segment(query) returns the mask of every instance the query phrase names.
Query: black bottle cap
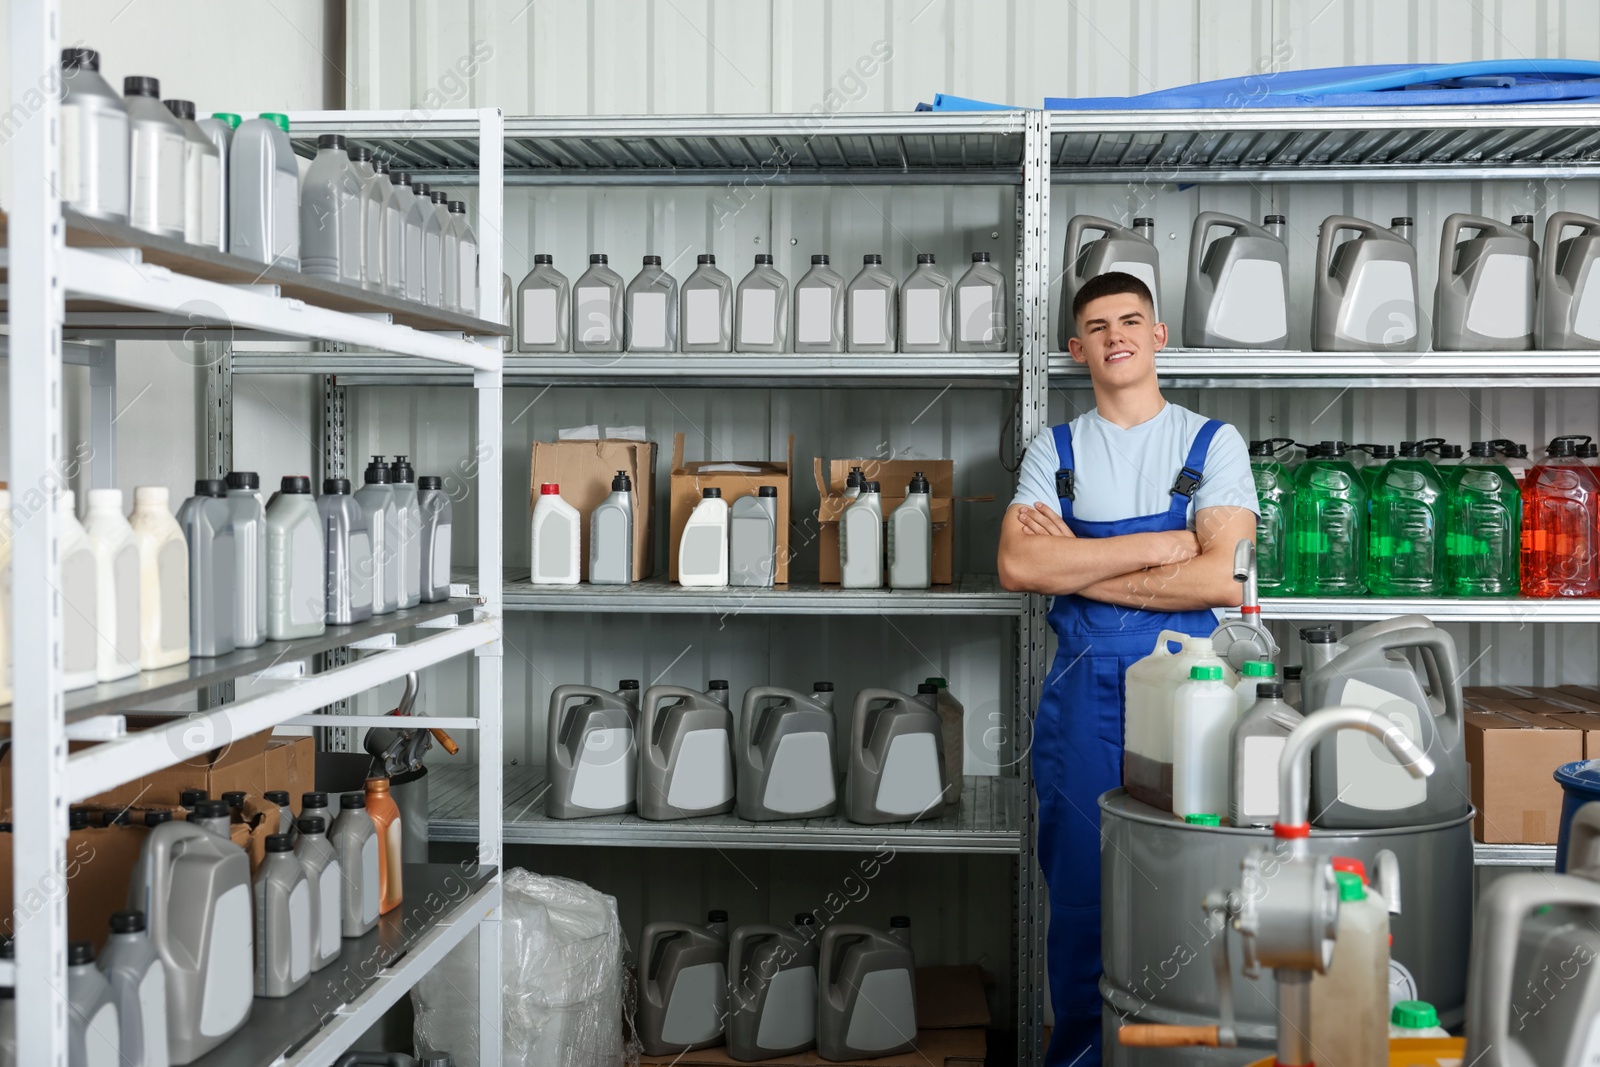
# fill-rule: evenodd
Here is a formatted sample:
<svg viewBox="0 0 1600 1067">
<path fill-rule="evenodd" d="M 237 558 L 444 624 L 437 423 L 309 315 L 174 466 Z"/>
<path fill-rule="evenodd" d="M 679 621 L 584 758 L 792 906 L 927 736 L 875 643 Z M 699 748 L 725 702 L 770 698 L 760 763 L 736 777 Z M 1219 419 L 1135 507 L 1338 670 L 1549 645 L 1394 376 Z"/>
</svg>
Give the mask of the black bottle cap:
<svg viewBox="0 0 1600 1067">
<path fill-rule="evenodd" d="M 417 1067 L 453 1067 L 454 1060 L 448 1052 L 424 1051 L 417 1054 L 416 1061 Z"/>
<path fill-rule="evenodd" d="M 1476 457 L 1491 457 L 1495 455 L 1495 450 L 1493 442 L 1487 441 L 1473 441 L 1469 447 L 1469 455 Z"/>
<path fill-rule="evenodd" d="M 1270 457 L 1273 453 L 1270 443 L 1265 440 L 1251 440 L 1248 444 L 1248 455 L 1255 457 Z"/>
<path fill-rule="evenodd" d="M 69 966 L 77 966 L 94 963 L 95 957 L 92 945 L 89 941 L 74 941 L 69 943 L 68 950 L 68 960 Z"/>
<path fill-rule="evenodd" d="M 12 833 L 12 823 L 8 821 L 0 822 L 0 833 Z"/>
<path fill-rule="evenodd" d="M 606 254 L 600 253 L 592 253 L 589 257 L 590 264 L 604 264 L 608 263 L 608 258 Z"/>
<path fill-rule="evenodd" d="M 260 482 L 258 472 L 236 471 L 228 474 L 225 480 L 228 489 L 259 490 Z"/>
<path fill-rule="evenodd" d="M 1546 450 L 1547 454 L 1557 457 L 1574 457 L 1576 453 L 1574 442 L 1571 438 L 1561 437 L 1551 441 Z"/>
<path fill-rule="evenodd" d="M 708 691 L 723 691 L 729 689 L 729 681 L 722 679 L 712 679 L 708 685 Z"/>
<path fill-rule="evenodd" d="M 350 491 L 350 481 L 345 478 L 328 478 L 323 481 L 323 495 L 348 495 Z"/>
<path fill-rule="evenodd" d="M 438 476 L 419 476 L 418 483 L 419 490 L 442 490 L 442 477 Z"/>
<path fill-rule="evenodd" d="M 1409 226 L 1414 225 L 1414 218 L 1410 216 L 1399 216 L 1391 218 L 1391 227 L 1398 226 Z"/>
<path fill-rule="evenodd" d="M 183 790 L 180 794 L 180 807 L 191 809 L 199 802 L 209 798 L 209 793 L 205 790 L 192 788 Z"/>
<path fill-rule="evenodd" d="M 933 264 L 935 261 L 935 255 L 922 253 L 916 255 L 916 262 L 919 264 Z"/>
<path fill-rule="evenodd" d="M 380 159 L 376 159 L 371 161 L 375 172 L 379 174 L 389 174 L 389 164 L 385 161 Z"/>
<path fill-rule="evenodd" d="M 910 483 L 908 488 L 910 493 L 927 494 L 931 492 L 930 485 L 923 472 L 917 471 Z"/>
<path fill-rule="evenodd" d="M 449 212 L 453 214 L 460 214 L 465 215 L 467 211 L 465 203 L 460 201 L 447 201 L 447 207 Z"/>
<path fill-rule="evenodd" d="M 14 941 L 11 936 L 0 937 L 0 959 L 5 959 L 9 960 L 15 958 L 15 950 Z"/>
<path fill-rule="evenodd" d="M 1256 694 L 1258 699 L 1282 699 L 1284 690 L 1280 682 L 1263 682 L 1256 685 Z"/>
<path fill-rule="evenodd" d="M 292 852 L 293 848 L 291 835 L 286 834 L 271 834 L 266 837 L 265 846 L 265 851 L 269 853 Z"/>
<path fill-rule="evenodd" d="M 300 817 L 295 824 L 297 829 L 303 834 L 319 834 L 325 832 L 326 826 L 326 820 L 320 816 L 309 815 Z"/>
<path fill-rule="evenodd" d="M 159 82 L 157 78 L 145 76 L 130 76 L 124 78 L 124 96 L 141 96 L 159 100 L 160 95 Z"/>
<path fill-rule="evenodd" d="M 269 802 L 277 804 L 281 806 L 290 806 L 291 800 L 289 792 L 285 790 L 269 790 L 264 793 L 264 799 Z"/>
<path fill-rule="evenodd" d="M 1280 214 L 1270 214 L 1263 217 L 1263 225 L 1287 225 L 1286 215 Z"/>
<path fill-rule="evenodd" d="M 201 800 L 195 806 L 191 819 L 229 818 L 230 814 L 229 805 L 223 800 L 218 799 L 214 800 Z"/>
<path fill-rule="evenodd" d="M 112 914 L 109 921 L 110 928 L 113 933 L 122 934 L 143 932 L 146 927 L 146 918 L 144 912 L 140 910 L 123 910 Z"/>
<path fill-rule="evenodd" d="M 881 493 L 881 486 L 879 482 L 871 480 L 862 482 L 862 493 Z"/>
<path fill-rule="evenodd" d="M 221 479 L 200 479 L 195 482 L 194 492 L 196 496 L 218 498 L 225 497 L 227 492 L 227 483 Z"/>
<path fill-rule="evenodd" d="M 1443 460 L 1458 459 L 1462 458 L 1463 453 L 1461 447 L 1455 444 L 1443 444 L 1438 447 L 1438 452 L 1439 458 Z M 1599 451 L 1596 455 L 1600 455 Z"/>
<path fill-rule="evenodd" d="M 1515 225 L 1527 224 L 1532 225 L 1535 217 L 1531 214 L 1518 214 L 1512 216 L 1511 223 Z"/>
<path fill-rule="evenodd" d="M 911 924 L 910 917 L 903 915 L 897 915 L 890 918 L 890 927 L 893 929 L 910 928 Z"/>
<path fill-rule="evenodd" d="M 182 119 L 193 120 L 196 114 L 194 102 L 186 100 L 170 99 L 163 102 L 164 106 L 177 118 Z"/>
<path fill-rule="evenodd" d="M 814 683 L 813 688 L 813 692 L 819 693 L 824 692 L 833 692 L 835 688 L 834 683 L 827 681 L 819 681 Z"/>
<path fill-rule="evenodd" d="M 323 809 L 328 807 L 328 793 L 319 791 L 302 793 L 302 809 L 310 808 Z"/>
<path fill-rule="evenodd" d="M 714 265 L 716 261 L 714 254 L 701 254 L 697 255 L 697 264 L 704 265 Z"/>
<path fill-rule="evenodd" d="M 1391 459 L 1396 457 L 1396 450 L 1395 446 L 1387 444 L 1375 444 L 1368 447 L 1369 454 L 1375 459 Z"/>
<path fill-rule="evenodd" d="M 1336 643 L 1336 636 L 1332 626 L 1319 626 L 1315 627 L 1309 627 L 1301 630 L 1301 636 L 1308 644 L 1329 644 Z"/>
<path fill-rule="evenodd" d="M 715 909 L 708 913 L 707 921 L 711 923 L 724 923 L 728 922 L 728 915 L 725 910 Z"/>
<path fill-rule="evenodd" d="M 385 485 L 390 484 L 390 475 L 388 466 L 384 462 L 384 455 L 375 455 L 364 471 L 364 484 L 370 485 L 375 484 Z"/>
<path fill-rule="evenodd" d="M 830 257 L 826 254 L 815 254 L 810 257 L 812 265 L 826 265 L 830 263 Z"/>
<path fill-rule="evenodd" d="M 131 825 L 131 813 L 126 809 L 115 811 L 108 811 L 104 813 L 102 823 L 103 827 L 122 826 Z"/>
<path fill-rule="evenodd" d="M 144 813 L 143 821 L 145 826 L 152 828 L 166 822 L 171 821 L 172 815 L 170 811 L 149 811 Z"/>
<path fill-rule="evenodd" d="M 397 454 L 389 467 L 391 482 L 398 484 L 409 484 L 415 482 L 415 472 L 406 455 Z"/>
<path fill-rule="evenodd" d="M 773 262 L 773 255 L 765 253 L 761 253 L 754 256 L 754 260 L 755 264 L 760 265 L 764 264 L 771 265 Z"/>
<path fill-rule="evenodd" d="M 79 808 L 74 808 L 69 811 L 69 829 L 74 831 L 87 829 L 89 824 L 88 812 Z"/>
<path fill-rule="evenodd" d="M 86 69 L 98 72 L 99 68 L 99 55 L 96 50 L 87 48 L 75 47 L 61 50 L 61 66 L 66 70 Z"/>
<path fill-rule="evenodd" d="M 793 922 L 795 926 L 814 926 L 816 923 L 815 917 L 809 913 L 799 913 L 795 915 Z"/>
<path fill-rule="evenodd" d="M 372 158 L 372 154 L 369 148 L 358 146 L 352 146 L 348 148 L 347 155 L 352 161 L 363 162 L 371 162 Z"/>
<path fill-rule="evenodd" d="M 430 188 L 428 196 L 431 202 L 435 204 L 439 204 L 448 205 L 448 197 L 446 193 L 441 190 L 434 190 Z"/>
<path fill-rule="evenodd" d="M 641 687 L 638 679 L 624 679 L 619 681 L 618 689 L 625 691 L 637 690 Z"/>
<path fill-rule="evenodd" d="M 777 498 L 777 486 L 762 485 L 758 489 L 758 497 L 763 498 Z"/>
<path fill-rule="evenodd" d="M 721 489 L 717 487 L 709 487 L 704 489 L 702 495 L 704 499 L 720 499 L 722 495 Z"/>
<path fill-rule="evenodd" d="M 1303 665 L 1292 665 L 1284 667 L 1283 676 L 1285 681 L 1292 681 L 1297 682 L 1301 680 L 1303 675 Z"/>
<path fill-rule="evenodd" d="M 281 493 L 293 495 L 309 495 L 311 491 L 311 480 L 308 476 L 297 475 L 293 476 L 286 476 L 281 479 L 280 488 Z"/>
<path fill-rule="evenodd" d="M 854 487 L 859 488 L 863 483 L 865 479 L 859 467 L 853 467 L 847 476 L 847 488 Z"/>
<path fill-rule="evenodd" d="M 413 181 L 411 188 L 414 196 L 418 197 L 424 200 L 428 200 L 430 187 L 427 183 Z"/>
<path fill-rule="evenodd" d="M 319 134 L 317 144 L 319 150 L 324 149 L 335 149 L 344 150 L 346 146 L 345 138 L 342 134 Z"/>
<path fill-rule="evenodd" d="M 627 492 L 632 490 L 631 480 L 626 472 L 619 470 L 611 481 L 611 490 L 614 492 Z"/>
<path fill-rule="evenodd" d="M 881 265 L 882 261 L 882 254 L 867 254 L 863 256 L 863 265 Z"/>
<path fill-rule="evenodd" d="M 651 255 L 644 255 L 642 258 L 642 265 L 647 266 L 661 266 L 661 257 L 658 255 Z"/>
<path fill-rule="evenodd" d="M 410 172 L 400 171 L 390 171 L 390 181 L 392 185 L 399 186 L 407 186 L 408 188 L 412 186 L 412 178 Z"/>
<path fill-rule="evenodd" d="M 226 791 L 221 796 L 222 801 L 226 804 L 229 809 L 238 808 L 242 808 L 246 797 L 246 791 Z"/>
<path fill-rule="evenodd" d="M 533 261 L 535 265 L 553 265 L 553 256 L 549 254 L 535 254 Z"/>
<path fill-rule="evenodd" d="M 1145 227 L 1153 227 L 1155 223 L 1154 217 L 1144 216 L 1133 218 L 1132 223 L 1134 228 Z"/>
<path fill-rule="evenodd" d="M 366 806 L 364 793 L 347 793 L 341 795 L 340 802 L 340 806 L 342 810 L 354 809 L 364 809 Z"/>
<path fill-rule="evenodd" d="M 991 261 L 991 254 L 986 251 L 972 252 L 972 262 L 977 263 L 981 262 L 986 263 Z"/>
<path fill-rule="evenodd" d="M 933 694 L 936 695 L 938 692 L 938 686 L 928 683 L 919 683 L 917 687 L 917 695 Z"/>
<path fill-rule="evenodd" d="M 1413 458 L 1421 456 L 1425 450 L 1421 442 L 1415 441 L 1401 441 L 1399 449 L 1400 457 Z"/>
</svg>

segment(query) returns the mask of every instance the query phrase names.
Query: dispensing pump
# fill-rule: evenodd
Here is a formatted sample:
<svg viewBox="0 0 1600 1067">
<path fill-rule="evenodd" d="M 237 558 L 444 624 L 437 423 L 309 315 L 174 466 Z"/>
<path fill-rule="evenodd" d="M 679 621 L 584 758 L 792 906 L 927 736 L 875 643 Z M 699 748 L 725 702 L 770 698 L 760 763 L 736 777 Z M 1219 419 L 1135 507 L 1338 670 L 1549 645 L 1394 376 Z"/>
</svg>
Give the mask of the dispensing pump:
<svg viewBox="0 0 1600 1067">
<path fill-rule="evenodd" d="M 1242 670 L 1244 663 L 1254 660 L 1275 661 L 1281 649 L 1264 624 L 1258 592 L 1256 547 L 1253 539 L 1241 538 L 1236 546 L 1234 561 L 1234 579 L 1243 586 L 1240 618 L 1221 621 L 1211 636 L 1215 651 L 1237 671 Z"/>
</svg>

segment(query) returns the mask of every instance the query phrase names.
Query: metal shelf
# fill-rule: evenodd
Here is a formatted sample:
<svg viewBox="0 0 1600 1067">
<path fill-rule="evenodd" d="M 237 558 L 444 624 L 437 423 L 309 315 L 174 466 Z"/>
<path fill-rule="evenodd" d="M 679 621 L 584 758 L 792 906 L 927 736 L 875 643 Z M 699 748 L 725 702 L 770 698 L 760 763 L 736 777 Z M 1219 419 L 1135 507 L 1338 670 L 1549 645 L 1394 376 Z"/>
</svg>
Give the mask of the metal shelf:
<svg viewBox="0 0 1600 1067">
<path fill-rule="evenodd" d="M 1025 159 L 1025 111 L 963 113 L 811 114 L 508 117 L 505 121 L 505 185 L 573 185 L 577 186 L 746 183 L 752 186 L 848 184 L 1022 184 Z M 313 157 L 318 133 L 343 132 L 351 146 L 366 146 L 396 169 L 431 183 L 471 185 L 477 183 L 478 155 L 470 124 L 432 121 L 420 136 L 417 122 L 398 115 L 394 121 L 323 122 L 291 116 L 291 137 L 299 154 Z"/>
<path fill-rule="evenodd" d="M 1474 841 L 1474 864 L 1478 867 L 1529 867 L 1554 869 L 1557 845 L 1516 844 L 1487 844 Z"/>
<path fill-rule="evenodd" d="M 1002 590 L 995 575 L 960 575 L 953 584 L 922 590 L 856 589 L 798 581 L 774 588 L 684 588 L 658 576 L 627 586 L 536 586 L 529 583 L 526 570 L 508 576 L 503 591 L 505 611 L 661 614 L 869 615 L 1019 616 L 1025 601 L 1025 595 Z"/>
<path fill-rule="evenodd" d="M 1531 623 L 1600 623 L 1600 598 L 1540 599 L 1518 597 L 1497 599 L 1407 598 L 1375 597 L 1364 595 L 1351 598 L 1261 597 L 1263 616 L 1267 619 L 1370 620 L 1415 613 L 1425 615 L 1437 622 L 1526 624 Z"/>
<path fill-rule="evenodd" d="M 1600 170 L 1600 108 L 1590 104 L 1541 104 L 1486 107 L 1280 108 L 1156 109 L 1137 111 L 1050 111 L 1049 175 L 1052 181 L 1113 182 L 1134 179 L 1172 183 L 1304 182 L 1522 179 L 1591 176 Z"/>
<path fill-rule="evenodd" d="M 377 927 L 361 938 L 342 940 L 339 959 L 311 975 L 305 985 L 288 998 L 255 998 L 244 1027 L 211 1052 L 192 1063 L 196 1067 L 323 1067 L 335 1061 L 500 903 L 500 886 L 493 867 L 476 867 L 466 871 L 454 864 L 407 864 L 403 869 L 404 903 L 379 919 Z"/>
<path fill-rule="evenodd" d="M 1383 353 L 1373 352 L 1326 352 L 1168 348 L 1156 356 L 1161 384 L 1176 388 L 1385 388 L 1600 387 L 1600 351 L 1436 352 Z M 1049 375 L 1054 388 L 1091 388 L 1088 372 L 1066 353 L 1056 352 L 1049 356 Z"/>
<path fill-rule="evenodd" d="M 1020 378 L 1020 353 L 883 354 L 771 354 L 749 353 L 709 354 L 646 353 L 592 354 L 505 354 L 503 372 L 505 386 L 614 386 L 643 385 L 722 388 L 747 387 L 860 388 L 866 386 L 1015 388 Z M 471 375 L 465 370 L 429 361 L 374 352 L 319 353 L 259 351 L 235 352 L 232 364 L 235 374 L 335 374 L 343 385 L 395 384 L 436 385 L 471 385 Z"/>
<path fill-rule="evenodd" d="M 1019 778 L 967 776 L 957 813 L 916 823 L 863 827 L 846 821 L 842 815 L 808 820 L 757 823 L 744 821 L 732 814 L 665 822 L 648 821 L 636 815 L 602 816 L 576 820 L 551 820 L 543 814 L 543 801 L 548 788 L 542 767 L 506 767 L 504 837 L 507 843 L 595 846 L 748 849 L 790 847 L 821 851 L 872 851 L 887 846 L 897 851 L 1016 854 L 1019 848 L 1022 795 Z M 453 842 L 476 842 L 477 787 L 474 768 L 464 766 L 430 768 L 430 840 Z"/>
</svg>

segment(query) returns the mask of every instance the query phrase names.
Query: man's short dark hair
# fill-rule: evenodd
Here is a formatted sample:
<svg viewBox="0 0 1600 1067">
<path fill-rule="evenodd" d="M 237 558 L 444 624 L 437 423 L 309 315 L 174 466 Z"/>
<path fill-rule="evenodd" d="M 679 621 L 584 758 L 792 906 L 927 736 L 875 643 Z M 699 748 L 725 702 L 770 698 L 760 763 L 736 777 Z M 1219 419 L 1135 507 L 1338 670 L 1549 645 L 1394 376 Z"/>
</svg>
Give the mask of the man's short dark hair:
<svg viewBox="0 0 1600 1067">
<path fill-rule="evenodd" d="M 1106 296 L 1129 294 L 1139 297 L 1151 310 L 1154 316 L 1154 299 L 1148 286 L 1140 278 L 1125 272 L 1114 271 L 1098 275 L 1086 281 L 1073 298 L 1072 309 L 1074 322 L 1080 318 L 1084 308 L 1091 302 Z"/>
</svg>

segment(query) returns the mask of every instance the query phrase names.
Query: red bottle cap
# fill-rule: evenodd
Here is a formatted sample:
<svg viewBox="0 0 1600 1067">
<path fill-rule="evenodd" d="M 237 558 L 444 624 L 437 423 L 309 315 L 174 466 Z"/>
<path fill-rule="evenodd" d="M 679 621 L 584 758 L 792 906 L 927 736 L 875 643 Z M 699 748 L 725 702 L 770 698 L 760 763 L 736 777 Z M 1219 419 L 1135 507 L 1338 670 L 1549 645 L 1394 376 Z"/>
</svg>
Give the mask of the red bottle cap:
<svg viewBox="0 0 1600 1067">
<path fill-rule="evenodd" d="M 556 483 L 541 483 L 540 490 L 540 495 L 559 495 L 559 485 Z"/>
<path fill-rule="evenodd" d="M 1352 873 L 1359 875 L 1365 884 L 1368 880 L 1365 867 L 1363 862 L 1357 859 L 1346 857 L 1333 857 L 1331 862 L 1334 871 Z"/>
</svg>

